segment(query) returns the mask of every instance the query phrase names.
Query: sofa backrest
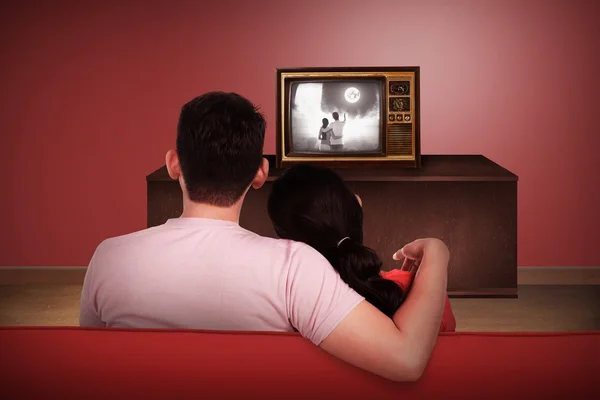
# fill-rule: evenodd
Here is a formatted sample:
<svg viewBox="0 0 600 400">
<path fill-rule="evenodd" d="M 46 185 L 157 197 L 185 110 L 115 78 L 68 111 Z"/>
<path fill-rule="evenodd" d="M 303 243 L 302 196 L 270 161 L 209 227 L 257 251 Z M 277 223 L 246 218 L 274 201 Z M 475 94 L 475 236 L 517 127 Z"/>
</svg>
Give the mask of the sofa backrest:
<svg viewBox="0 0 600 400">
<path fill-rule="evenodd" d="M 66 328 L 0 328 L 0 398 L 86 398 L 161 398 L 168 399 L 183 398 L 338 399 L 539 399 L 583 399 L 600 398 L 600 332 L 544 333 L 457 333 L 441 334 L 424 376 L 416 383 L 397 383 L 388 381 L 353 367 L 328 355 L 297 334 L 236 332 Z"/>
</svg>

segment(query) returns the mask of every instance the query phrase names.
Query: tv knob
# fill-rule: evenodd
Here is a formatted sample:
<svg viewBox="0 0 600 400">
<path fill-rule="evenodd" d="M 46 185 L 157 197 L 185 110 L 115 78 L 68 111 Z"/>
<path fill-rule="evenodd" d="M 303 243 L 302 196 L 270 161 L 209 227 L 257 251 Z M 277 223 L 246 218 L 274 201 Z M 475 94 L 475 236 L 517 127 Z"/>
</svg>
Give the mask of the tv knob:
<svg viewBox="0 0 600 400">
<path fill-rule="evenodd" d="M 409 116 L 408 114 L 404 116 L 404 121 L 406 122 L 410 122 L 411 120 L 410 114 Z"/>
<path fill-rule="evenodd" d="M 395 116 L 392 114 L 390 114 L 389 117 L 389 121 L 391 122 L 395 120 Z"/>
</svg>

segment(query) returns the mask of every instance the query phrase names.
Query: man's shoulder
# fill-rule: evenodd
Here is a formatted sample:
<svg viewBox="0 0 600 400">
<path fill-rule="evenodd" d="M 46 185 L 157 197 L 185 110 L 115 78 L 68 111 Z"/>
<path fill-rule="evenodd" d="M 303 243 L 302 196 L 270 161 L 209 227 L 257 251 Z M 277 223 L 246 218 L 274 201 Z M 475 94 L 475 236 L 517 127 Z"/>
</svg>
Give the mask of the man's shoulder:
<svg viewBox="0 0 600 400">
<path fill-rule="evenodd" d="M 305 243 L 259 235 L 238 226 L 238 229 L 221 231 L 227 238 L 220 236 L 220 240 L 226 240 L 228 248 L 232 246 L 260 264 L 267 263 L 273 263 L 284 267 L 294 268 L 301 265 L 311 265 L 313 270 L 323 267 L 331 268 L 329 262 L 316 250 Z M 176 244 L 177 238 L 170 236 L 169 231 L 159 226 L 109 238 L 101 242 L 96 249 L 93 258 L 97 262 L 104 263 L 120 263 L 122 259 L 131 259 L 131 257 L 139 257 L 146 258 L 154 254 L 162 242 L 169 251 L 174 251 L 181 246 L 188 248 L 189 243 Z M 203 240 L 194 239 L 195 244 L 200 245 L 197 249 L 198 253 L 218 250 L 211 245 L 211 251 L 201 246 Z M 163 238 L 163 234 L 168 236 Z"/>
<path fill-rule="evenodd" d="M 94 256 L 97 257 L 113 252 L 117 250 L 126 248 L 137 243 L 140 243 L 160 232 L 162 226 L 156 226 L 141 230 L 104 239 L 96 248 Z"/>
<path fill-rule="evenodd" d="M 315 260 L 324 261 L 328 263 L 324 256 L 312 247 L 302 242 L 288 241 L 289 242 L 288 246 L 296 259 L 302 259 L 309 258 Z"/>
<path fill-rule="evenodd" d="M 300 242 L 288 241 L 288 259 L 290 271 L 300 272 L 302 275 L 313 276 L 314 278 L 326 276 L 332 273 L 336 274 L 330 263 L 322 254 L 312 247 L 304 243 Z"/>
<path fill-rule="evenodd" d="M 287 265 L 293 268 L 297 266 L 309 266 L 314 270 L 323 267 L 330 269 L 332 268 L 330 264 L 324 256 L 312 247 L 304 243 L 286 239 L 281 239 L 255 235 L 256 240 L 254 244 L 256 250 L 260 250 L 261 253 L 276 257 L 280 259 L 285 259 Z"/>
<path fill-rule="evenodd" d="M 128 242 L 133 241 L 139 240 L 153 235 L 162 231 L 163 225 L 162 225 L 152 227 L 124 234 L 115 236 L 106 239 L 101 243 L 116 244 L 120 244 Z"/>
</svg>

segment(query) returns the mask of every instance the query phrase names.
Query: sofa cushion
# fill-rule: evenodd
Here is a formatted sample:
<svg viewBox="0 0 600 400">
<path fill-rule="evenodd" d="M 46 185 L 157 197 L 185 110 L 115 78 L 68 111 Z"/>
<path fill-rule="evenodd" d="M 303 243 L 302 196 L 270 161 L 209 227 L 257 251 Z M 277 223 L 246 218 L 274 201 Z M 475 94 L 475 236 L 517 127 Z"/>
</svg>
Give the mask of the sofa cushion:
<svg viewBox="0 0 600 400">
<path fill-rule="evenodd" d="M 0 328 L 0 375 L 4 383 L 0 387 L 0 398 L 128 398 L 170 398 L 351 399 L 520 399 L 581 399 L 600 398 L 598 374 L 600 370 L 600 332 L 544 333 L 442 333 L 424 375 L 417 383 L 398 383 L 388 381 L 348 365 L 330 356 L 296 333 L 281 333 L 55 328 Z"/>
</svg>

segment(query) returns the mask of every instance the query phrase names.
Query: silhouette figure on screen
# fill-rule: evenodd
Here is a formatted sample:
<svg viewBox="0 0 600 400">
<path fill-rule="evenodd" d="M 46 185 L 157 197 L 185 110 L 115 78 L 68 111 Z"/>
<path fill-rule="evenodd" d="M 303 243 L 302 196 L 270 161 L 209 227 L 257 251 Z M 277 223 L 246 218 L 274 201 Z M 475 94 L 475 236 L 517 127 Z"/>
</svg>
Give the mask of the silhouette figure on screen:
<svg viewBox="0 0 600 400">
<path fill-rule="evenodd" d="M 346 121 L 346 115 L 344 112 L 344 120 L 342 121 L 339 120 L 339 112 L 333 112 L 332 116 L 334 120 L 330 125 L 332 129 L 332 134 L 330 142 L 331 150 L 338 151 L 342 151 L 344 146 L 343 133 L 345 127 Z"/>
<path fill-rule="evenodd" d="M 322 126 L 319 131 L 319 135 L 318 137 L 319 141 L 318 143 L 318 147 L 320 151 L 327 151 L 331 149 L 331 143 L 330 143 L 333 131 L 333 130 L 329 124 L 329 120 L 326 118 L 322 118 Z"/>
</svg>

